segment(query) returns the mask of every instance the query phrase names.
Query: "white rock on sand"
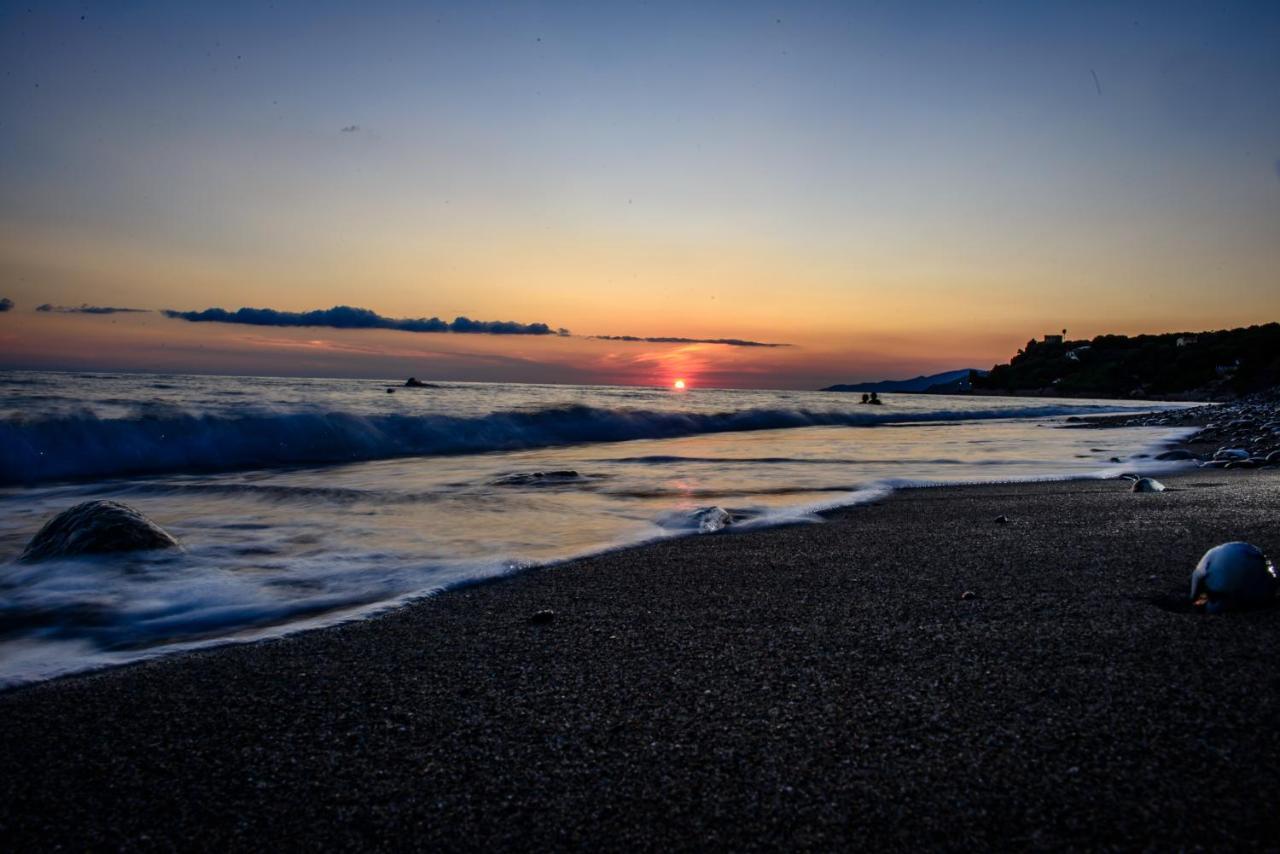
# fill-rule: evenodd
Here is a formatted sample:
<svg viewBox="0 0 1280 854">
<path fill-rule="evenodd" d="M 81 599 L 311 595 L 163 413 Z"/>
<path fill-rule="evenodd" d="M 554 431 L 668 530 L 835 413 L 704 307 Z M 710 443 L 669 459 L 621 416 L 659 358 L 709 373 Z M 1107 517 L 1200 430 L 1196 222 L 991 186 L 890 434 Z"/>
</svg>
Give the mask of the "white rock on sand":
<svg viewBox="0 0 1280 854">
<path fill-rule="evenodd" d="M 1275 602 L 1277 589 L 1280 585 L 1273 564 L 1259 548 L 1244 542 L 1230 542 L 1210 549 L 1202 558 L 1193 572 L 1191 580 L 1191 597 L 1192 603 L 1210 613 L 1266 606 Z"/>
</svg>

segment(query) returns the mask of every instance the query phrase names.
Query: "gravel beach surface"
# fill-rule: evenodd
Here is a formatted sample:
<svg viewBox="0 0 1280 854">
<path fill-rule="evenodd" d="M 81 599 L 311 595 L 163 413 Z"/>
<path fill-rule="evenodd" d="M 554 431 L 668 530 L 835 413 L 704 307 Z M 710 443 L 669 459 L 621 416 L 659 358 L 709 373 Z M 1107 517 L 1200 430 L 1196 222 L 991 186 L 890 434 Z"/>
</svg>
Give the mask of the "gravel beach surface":
<svg viewBox="0 0 1280 854">
<path fill-rule="evenodd" d="M 1206 548 L 1238 538 L 1280 553 L 1280 470 L 1205 470 L 1162 478 L 1168 492 L 1136 495 L 1124 480 L 906 489 L 877 504 L 838 511 L 825 524 L 687 538 L 600 556 L 445 595 L 371 620 L 249 645 L 225 647 L 19 689 L 0 696 L 0 833 L 10 850 L 124 848 L 724 849 L 833 848 L 1274 848 L 1280 845 L 1280 610 L 1208 617 L 1184 608 L 1190 573 Z"/>
</svg>

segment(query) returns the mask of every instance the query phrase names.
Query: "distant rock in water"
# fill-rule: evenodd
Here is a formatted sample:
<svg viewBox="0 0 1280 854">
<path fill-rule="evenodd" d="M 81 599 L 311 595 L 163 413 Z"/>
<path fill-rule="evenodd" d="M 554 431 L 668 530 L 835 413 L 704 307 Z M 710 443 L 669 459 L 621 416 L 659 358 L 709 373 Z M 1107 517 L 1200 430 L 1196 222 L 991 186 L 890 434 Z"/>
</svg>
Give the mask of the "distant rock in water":
<svg viewBox="0 0 1280 854">
<path fill-rule="evenodd" d="M 1155 455 L 1155 459 L 1161 461 L 1177 461 L 1192 460 L 1196 459 L 1196 455 L 1185 449 L 1172 449 Z"/>
<path fill-rule="evenodd" d="M 575 470 L 553 470 L 551 471 L 519 472 L 506 475 L 493 481 L 494 485 L 512 486 L 535 485 L 546 485 L 570 483 L 585 479 Z"/>
<path fill-rule="evenodd" d="M 57 515 L 40 529 L 19 558 L 23 562 L 32 562 L 83 555 L 179 547 L 179 541 L 133 508 L 114 501 L 96 500 L 79 504 Z"/>
<path fill-rule="evenodd" d="M 417 379 L 416 377 L 411 377 L 404 383 L 405 387 L 418 388 L 437 388 L 440 386 L 430 383 L 426 383 Z"/>
</svg>

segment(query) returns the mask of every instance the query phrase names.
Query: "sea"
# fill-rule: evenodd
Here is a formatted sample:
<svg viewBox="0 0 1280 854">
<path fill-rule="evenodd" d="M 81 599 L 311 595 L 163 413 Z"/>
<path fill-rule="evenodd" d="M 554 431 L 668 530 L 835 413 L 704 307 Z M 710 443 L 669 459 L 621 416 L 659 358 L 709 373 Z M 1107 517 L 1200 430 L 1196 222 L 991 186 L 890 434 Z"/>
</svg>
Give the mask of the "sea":
<svg viewBox="0 0 1280 854">
<path fill-rule="evenodd" d="M 1165 428 L 1062 429 L 1068 418 L 1183 406 L 1094 400 L 885 394 L 881 406 L 863 405 L 857 393 L 443 382 L 409 389 L 399 381 L 95 373 L 0 372 L 0 686 L 11 686 L 221 643 L 249 641 L 369 616 L 446 590 L 645 541 L 684 536 L 718 536 L 778 524 L 822 524 L 822 510 L 881 499 L 900 487 L 963 483 L 1100 477 L 1170 468 L 1151 459 L 1153 450 L 1184 435 Z M 178 538 L 182 549 L 26 563 L 16 561 L 28 541 L 53 515 L 92 498 L 116 500 L 136 508 Z"/>
</svg>

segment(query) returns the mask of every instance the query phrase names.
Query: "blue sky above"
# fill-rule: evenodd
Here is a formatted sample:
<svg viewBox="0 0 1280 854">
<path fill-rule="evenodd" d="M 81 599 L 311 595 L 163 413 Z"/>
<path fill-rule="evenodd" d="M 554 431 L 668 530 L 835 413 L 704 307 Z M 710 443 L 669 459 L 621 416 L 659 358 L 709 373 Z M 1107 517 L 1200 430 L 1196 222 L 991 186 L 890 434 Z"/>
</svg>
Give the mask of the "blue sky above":
<svg viewBox="0 0 1280 854">
<path fill-rule="evenodd" d="M 23 303 L 134 305 L 185 310 L 251 305 L 292 312 L 355 304 L 389 316 L 474 316 L 567 326 L 581 333 L 791 340 L 834 359 L 840 337 L 920 347 L 953 320 L 972 334 L 952 352 L 982 358 L 1049 325 L 1119 332 L 1275 319 L 1280 238 L 1280 3 L 351 4 L 0 3 L 0 226 L 0 293 Z"/>
</svg>

